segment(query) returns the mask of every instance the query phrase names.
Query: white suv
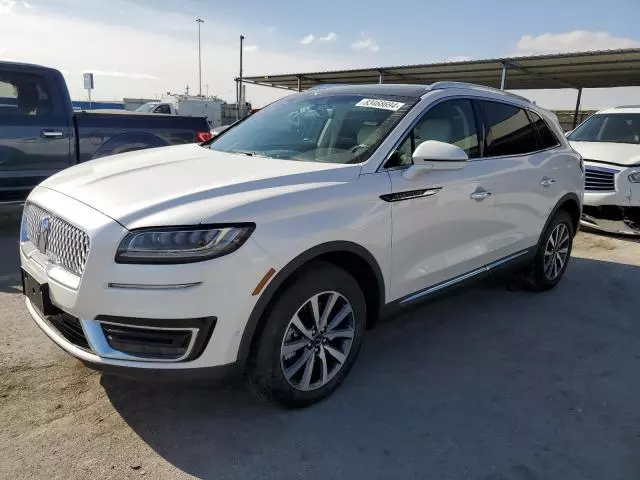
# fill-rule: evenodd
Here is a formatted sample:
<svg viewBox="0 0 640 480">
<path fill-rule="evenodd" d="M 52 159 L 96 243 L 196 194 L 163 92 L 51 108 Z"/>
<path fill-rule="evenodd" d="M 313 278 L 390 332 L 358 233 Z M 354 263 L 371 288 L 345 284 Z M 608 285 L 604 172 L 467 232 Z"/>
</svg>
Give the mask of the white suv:
<svg viewBox="0 0 640 480">
<path fill-rule="evenodd" d="M 406 85 L 347 86 L 315 90 L 282 99 L 233 126 L 207 144 L 159 148 L 109 157 L 73 167 L 48 179 L 32 192 L 25 207 L 21 235 L 21 259 L 27 308 L 38 325 L 58 345 L 93 368 L 129 376 L 209 376 L 243 371 L 257 391 L 288 406 L 308 405 L 330 394 L 349 373 L 367 330 L 381 314 L 406 306 L 501 266 L 518 267 L 534 289 L 553 289 L 566 269 L 580 217 L 584 179 L 580 156 L 570 148 L 553 116 L 523 98 L 492 89 L 457 83 L 439 83 L 428 86 Z"/>
<path fill-rule="evenodd" d="M 590 117 L 567 136 L 571 145 L 584 159 L 586 171 L 586 179 L 582 223 L 586 226 L 613 233 L 640 235 L 640 106 L 610 108 L 600 111 Z"/>
</svg>

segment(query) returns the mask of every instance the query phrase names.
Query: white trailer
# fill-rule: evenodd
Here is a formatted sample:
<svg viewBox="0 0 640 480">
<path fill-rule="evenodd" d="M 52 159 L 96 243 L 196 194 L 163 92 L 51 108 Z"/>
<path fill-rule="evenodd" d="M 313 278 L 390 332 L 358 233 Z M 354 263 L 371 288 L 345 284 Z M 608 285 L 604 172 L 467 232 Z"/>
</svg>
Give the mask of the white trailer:
<svg viewBox="0 0 640 480">
<path fill-rule="evenodd" d="M 226 102 L 217 98 L 195 97 L 184 95 L 173 95 L 167 97 L 162 100 L 145 103 L 139 107 L 136 111 L 150 113 L 196 117 L 206 117 L 211 129 L 222 125 L 222 107 Z"/>
</svg>

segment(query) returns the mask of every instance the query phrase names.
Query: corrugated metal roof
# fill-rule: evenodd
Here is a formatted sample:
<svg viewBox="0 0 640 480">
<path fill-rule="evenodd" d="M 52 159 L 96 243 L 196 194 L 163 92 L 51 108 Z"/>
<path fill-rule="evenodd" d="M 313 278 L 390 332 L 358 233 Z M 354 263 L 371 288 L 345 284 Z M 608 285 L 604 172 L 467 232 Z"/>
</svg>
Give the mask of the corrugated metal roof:
<svg viewBox="0 0 640 480">
<path fill-rule="evenodd" d="M 382 74 L 384 83 L 401 83 L 428 84 L 439 81 L 459 81 L 500 88 L 503 65 L 507 64 L 507 88 L 511 90 L 529 89 L 584 88 L 599 88 L 629 86 L 640 86 L 640 48 L 632 49 L 597 51 L 522 57 L 508 57 L 483 60 L 356 69 L 348 70 L 244 77 L 244 81 L 280 88 L 297 90 L 299 80 L 302 91 L 322 83 L 357 84 L 378 83 Z"/>
</svg>

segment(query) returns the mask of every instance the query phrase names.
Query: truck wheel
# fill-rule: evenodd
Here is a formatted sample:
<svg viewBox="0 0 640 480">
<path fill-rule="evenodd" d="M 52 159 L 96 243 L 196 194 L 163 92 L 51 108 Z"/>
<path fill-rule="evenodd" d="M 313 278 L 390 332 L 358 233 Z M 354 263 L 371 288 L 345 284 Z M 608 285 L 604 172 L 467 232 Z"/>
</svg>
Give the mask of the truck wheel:
<svg viewBox="0 0 640 480">
<path fill-rule="evenodd" d="M 259 397 L 265 397 L 287 407 L 296 408 L 307 406 L 319 401 L 331 394 L 346 377 L 354 363 L 362 344 L 366 323 L 366 305 L 363 293 L 358 284 L 348 273 L 328 263 L 314 263 L 288 286 L 262 320 L 264 326 L 252 353 L 248 371 L 248 384 Z"/>
<path fill-rule="evenodd" d="M 573 223 L 569 214 L 564 210 L 560 210 L 554 216 L 543 233 L 536 255 L 524 273 L 527 286 L 536 291 L 546 291 L 554 288 L 564 275 L 570 259 L 574 235 Z"/>
</svg>

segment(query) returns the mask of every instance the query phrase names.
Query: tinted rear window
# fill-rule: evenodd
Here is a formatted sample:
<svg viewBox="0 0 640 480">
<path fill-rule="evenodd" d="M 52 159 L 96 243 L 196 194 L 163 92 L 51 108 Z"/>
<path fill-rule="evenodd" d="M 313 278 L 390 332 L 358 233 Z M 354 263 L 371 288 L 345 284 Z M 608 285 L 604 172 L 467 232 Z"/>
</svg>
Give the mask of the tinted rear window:
<svg viewBox="0 0 640 480">
<path fill-rule="evenodd" d="M 530 153 L 538 150 L 537 133 L 523 109 L 511 105 L 489 101 L 480 101 L 488 124 L 486 128 L 486 141 L 487 147 L 485 156 L 504 156 Z"/>
<path fill-rule="evenodd" d="M 545 149 L 554 147 L 559 145 L 559 141 L 555 135 L 543 119 L 538 115 L 535 112 L 529 111 L 529 115 L 538 133 L 539 137 L 540 145 L 540 149 Z"/>
</svg>

